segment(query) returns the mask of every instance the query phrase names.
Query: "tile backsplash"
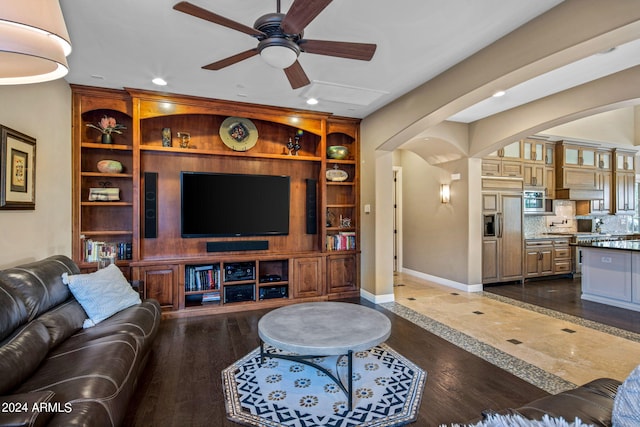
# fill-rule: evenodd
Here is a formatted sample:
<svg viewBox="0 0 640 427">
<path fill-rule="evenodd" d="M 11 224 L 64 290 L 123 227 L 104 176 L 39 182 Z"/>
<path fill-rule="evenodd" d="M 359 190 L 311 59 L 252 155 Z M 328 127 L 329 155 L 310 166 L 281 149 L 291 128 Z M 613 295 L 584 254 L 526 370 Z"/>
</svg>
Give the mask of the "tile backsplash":
<svg viewBox="0 0 640 427">
<path fill-rule="evenodd" d="M 577 232 L 577 223 L 576 219 L 593 219 L 594 227 L 596 218 L 602 220 L 601 233 L 621 234 L 633 232 L 633 217 L 628 215 L 583 215 L 576 217 L 575 212 L 575 202 L 568 200 L 553 200 L 554 215 L 524 215 L 524 232 L 525 236 L 537 235 L 545 233 L 556 232 Z"/>
</svg>

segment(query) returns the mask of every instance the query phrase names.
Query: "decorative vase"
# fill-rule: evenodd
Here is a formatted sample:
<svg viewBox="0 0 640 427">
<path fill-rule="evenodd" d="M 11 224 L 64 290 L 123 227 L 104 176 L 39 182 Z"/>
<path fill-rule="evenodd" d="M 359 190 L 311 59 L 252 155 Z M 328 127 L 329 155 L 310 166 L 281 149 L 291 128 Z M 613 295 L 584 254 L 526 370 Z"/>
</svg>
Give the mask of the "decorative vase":
<svg viewBox="0 0 640 427">
<path fill-rule="evenodd" d="M 341 160 L 346 159 L 349 153 L 348 148 L 344 146 L 329 146 L 327 149 L 327 154 L 328 158 L 332 159 Z"/>
<path fill-rule="evenodd" d="M 111 134 L 109 133 L 103 133 L 101 136 L 101 142 L 104 144 L 111 144 L 113 143 L 113 139 Z"/>
<path fill-rule="evenodd" d="M 119 161 L 106 159 L 104 160 L 100 160 L 97 164 L 97 168 L 99 172 L 106 173 L 121 173 L 123 170 L 123 165 Z"/>
</svg>

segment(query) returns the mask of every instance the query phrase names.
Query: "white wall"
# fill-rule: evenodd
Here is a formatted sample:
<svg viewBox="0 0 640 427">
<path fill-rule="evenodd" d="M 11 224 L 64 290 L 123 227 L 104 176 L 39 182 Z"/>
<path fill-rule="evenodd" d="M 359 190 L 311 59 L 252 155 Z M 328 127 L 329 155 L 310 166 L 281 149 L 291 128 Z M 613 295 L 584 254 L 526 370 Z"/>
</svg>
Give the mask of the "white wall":
<svg viewBox="0 0 640 427">
<path fill-rule="evenodd" d="M 0 210 L 0 268 L 40 259 L 53 254 L 62 254 L 71 256 L 71 194 L 72 171 L 71 160 L 71 91 L 64 79 L 51 82 L 30 85 L 10 86 L 0 86 L 0 124 L 35 138 L 36 142 L 36 205 L 35 210 Z"/>
</svg>

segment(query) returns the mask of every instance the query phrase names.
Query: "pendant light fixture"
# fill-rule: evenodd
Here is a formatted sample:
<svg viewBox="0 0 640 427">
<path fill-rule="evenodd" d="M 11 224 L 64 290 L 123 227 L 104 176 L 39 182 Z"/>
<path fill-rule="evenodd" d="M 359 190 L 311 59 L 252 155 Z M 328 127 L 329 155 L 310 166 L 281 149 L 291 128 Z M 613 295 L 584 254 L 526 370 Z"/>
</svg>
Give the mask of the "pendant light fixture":
<svg viewBox="0 0 640 427">
<path fill-rule="evenodd" d="M 4 0 L 0 12 L 0 85 L 13 85 L 44 82 L 60 78 L 68 74 L 68 66 L 66 58 L 71 52 L 70 40 L 58 0 Z"/>
</svg>

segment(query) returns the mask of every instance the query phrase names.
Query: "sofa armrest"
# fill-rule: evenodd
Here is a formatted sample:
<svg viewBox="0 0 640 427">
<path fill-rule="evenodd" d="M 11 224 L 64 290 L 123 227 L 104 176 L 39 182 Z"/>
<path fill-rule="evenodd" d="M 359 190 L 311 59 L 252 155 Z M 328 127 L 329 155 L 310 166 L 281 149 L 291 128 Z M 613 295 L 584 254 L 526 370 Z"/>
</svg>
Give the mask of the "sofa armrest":
<svg viewBox="0 0 640 427">
<path fill-rule="evenodd" d="M 598 426 L 610 426 L 612 422 L 612 413 L 615 396 L 620 381 L 608 378 L 600 378 L 579 387 L 554 395 L 541 398 L 521 407 L 516 409 L 518 413 L 530 419 L 540 419 L 545 414 L 555 417 L 562 417 L 569 422 L 577 416 L 583 423 Z"/>
<path fill-rule="evenodd" d="M 0 426 L 9 426 L 13 427 L 30 426 L 44 426 L 56 412 L 65 411 L 65 406 L 55 400 L 55 393 L 51 391 L 38 391 L 4 396 L 0 396 Z"/>
</svg>

